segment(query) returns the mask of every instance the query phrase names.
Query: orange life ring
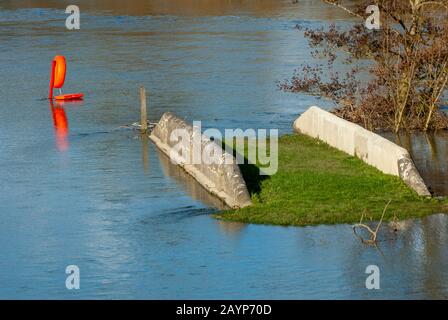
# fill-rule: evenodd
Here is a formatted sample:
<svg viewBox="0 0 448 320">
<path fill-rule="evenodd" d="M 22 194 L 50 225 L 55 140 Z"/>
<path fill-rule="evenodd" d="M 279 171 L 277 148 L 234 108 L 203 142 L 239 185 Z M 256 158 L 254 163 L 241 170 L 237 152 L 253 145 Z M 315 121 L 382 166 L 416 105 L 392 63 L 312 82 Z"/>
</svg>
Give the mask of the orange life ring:
<svg viewBox="0 0 448 320">
<path fill-rule="evenodd" d="M 66 73 L 66 61 L 64 56 L 55 56 L 53 60 L 55 63 L 54 78 L 54 82 L 53 87 L 56 88 L 60 88 L 64 85 Z"/>
</svg>

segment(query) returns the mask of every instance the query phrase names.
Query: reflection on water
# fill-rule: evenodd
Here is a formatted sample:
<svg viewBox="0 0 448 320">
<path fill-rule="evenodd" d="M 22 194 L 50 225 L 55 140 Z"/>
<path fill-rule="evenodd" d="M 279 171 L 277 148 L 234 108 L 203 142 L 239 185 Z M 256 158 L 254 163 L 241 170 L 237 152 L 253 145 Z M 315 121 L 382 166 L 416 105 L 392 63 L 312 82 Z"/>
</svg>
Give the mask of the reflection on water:
<svg viewBox="0 0 448 320">
<path fill-rule="evenodd" d="M 52 116 L 55 133 L 56 142 L 56 146 L 59 151 L 63 152 L 67 151 L 69 147 L 69 143 L 68 139 L 69 135 L 69 129 L 68 118 L 65 111 L 65 107 L 76 106 L 82 106 L 84 101 L 80 100 L 67 101 L 48 99 Z"/>
<path fill-rule="evenodd" d="M 161 155 L 151 142 L 132 131 L 114 129 L 138 120 L 138 88 L 143 84 L 149 91 L 149 118 L 154 123 L 165 111 L 172 111 L 189 121 L 202 119 L 205 128 L 278 128 L 281 133 L 291 132 L 291 122 L 316 101 L 312 97 L 283 93 L 276 88 L 276 81 L 288 78 L 295 67 L 309 58 L 306 42 L 297 34 L 296 24 L 317 26 L 346 16 L 319 1 L 259 1 L 176 1 L 81 1 L 81 31 L 65 30 L 65 4 L 55 0 L 2 0 L 0 4 L 0 66 L 2 81 L 0 98 L 0 298 L 269 298 L 448 298 L 447 216 L 437 216 L 407 223 L 408 231 L 401 233 L 383 232 L 379 251 L 360 244 L 348 225 L 289 228 L 223 222 L 210 218 L 217 205 L 198 185 Z M 48 83 L 48 61 L 57 54 L 66 55 L 70 70 L 67 75 L 72 91 L 87 91 L 83 107 L 54 104 L 49 115 L 47 97 Z M 70 264 L 79 265 L 81 272 L 81 290 L 75 292 L 65 289 L 65 267 Z M 381 291 L 365 290 L 365 267 L 376 263 L 381 269 Z M 439 168 L 445 168 L 446 144 L 435 139 Z M 55 128 L 48 124 L 52 116 Z"/>
<path fill-rule="evenodd" d="M 145 175 L 147 175 L 150 168 L 149 158 L 148 153 L 148 147 L 149 139 L 147 135 L 145 134 L 141 134 L 142 157 L 143 169 Z"/>
<path fill-rule="evenodd" d="M 247 224 L 238 222 L 226 221 L 220 220 L 216 220 L 216 223 L 219 227 L 221 232 L 224 233 L 229 236 L 236 236 L 240 235 L 243 230 L 247 227 Z"/>
<path fill-rule="evenodd" d="M 208 192 L 190 175 L 186 173 L 183 169 L 178 166 L 173 164 L 168 156 L 167 157 L 164 153 L 157 149 L 158 158 L 163 169 L 164 175 L 171 177 L 194 199 L 200 201 L 205 204 L 213 208 L 223 210 L 228 208 L 220 199 L 213 196 Z"/>
<path fill-rule="evenodd" d="M 431 190 L 435 195 L 448 196 L 448 131 L 437 131 L 439 132 L 422 133 L 424 132 L 402 133 L 396 135 L 392 133 L 382 133 L 385 137 L 405 148 L 409 151 L 422 177 Z"/>
<path fill-rule="evenodd" d="M 58 102 L 54 103 L 52 99 L 50 99 L 50 107 L 53 119 L 53 122 L 55 131 L 56 145 L 59 151 L 63 152 L 67 150 L 69 146 L 68 138 L 69 130 L 67 117 L 63 106 Z"/>
</svg>

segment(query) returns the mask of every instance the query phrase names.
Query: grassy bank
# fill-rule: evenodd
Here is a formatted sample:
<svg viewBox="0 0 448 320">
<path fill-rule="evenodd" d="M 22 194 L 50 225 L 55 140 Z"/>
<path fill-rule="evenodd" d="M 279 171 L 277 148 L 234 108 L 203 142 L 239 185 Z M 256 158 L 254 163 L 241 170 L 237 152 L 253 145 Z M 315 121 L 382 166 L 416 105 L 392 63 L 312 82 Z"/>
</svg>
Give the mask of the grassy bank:
<svg viewBox="0 0 448 320">
<path fill-rule="evenodd" d="M 367 217 L 378 221 L 387 202 L 391 200 L 385 219 L 390 221 L 395 215 L 400 219 L 419 217 L 433 213 L 448 212 L 448 201 L 444 201 L 419 197 L 397 177 L 387 175 L 357 159 L 333 148 L 315 139 L 302 135 L 287 135 L 279 138 L 279 170 L 274 176 L 260 176 L 258 167 L 254 165 L 242 165 L 241 169 L 252 197 L 253 205 L 243 209 L 227 211 L 214 215 L 218 218 L 228 220 L 251 223 L 286 225 L 300 225 L 349 223 L 358 222 L 363 211 Z"/>
</svg>

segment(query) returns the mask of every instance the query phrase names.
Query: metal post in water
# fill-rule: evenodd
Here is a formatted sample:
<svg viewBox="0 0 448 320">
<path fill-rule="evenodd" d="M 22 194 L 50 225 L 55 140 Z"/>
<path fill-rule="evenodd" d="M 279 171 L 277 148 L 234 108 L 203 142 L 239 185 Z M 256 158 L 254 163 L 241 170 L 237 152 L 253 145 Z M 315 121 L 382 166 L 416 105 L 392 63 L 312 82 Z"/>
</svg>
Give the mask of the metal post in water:
<svg viewBox="0 0 448 320">
<path fill-rule="evenodd" d="M 144 86 L 140 87 L 140 94 L 141 114 L 141 133 L 146 133 L 148 127 L 147 124 L 147 113 L 146 98 L 146 94 Z"/>
</svg>

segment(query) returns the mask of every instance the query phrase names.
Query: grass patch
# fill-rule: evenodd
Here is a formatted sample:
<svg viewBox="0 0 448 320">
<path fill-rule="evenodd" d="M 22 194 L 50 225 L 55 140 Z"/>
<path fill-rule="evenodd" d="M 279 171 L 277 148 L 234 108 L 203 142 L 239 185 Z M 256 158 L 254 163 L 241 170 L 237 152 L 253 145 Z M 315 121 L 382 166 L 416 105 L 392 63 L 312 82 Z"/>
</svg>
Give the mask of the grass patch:
<svg viewBox="0 0 448 320">
<path fill-rule="evenodd" d="M 448 213 L 448 201 L 421 197 L 405 185 L 400 178 L 385 174 L 355 157 L 346 154 L 318 140 L 302 135 L 295 134 L 279 137 L 279 163 L 278 172 L 271 176 L 259 176 L 259 165 L 244 164 L 240 166 L 252 197 L 253 205 L 242 209 L 225 211 L 214 215 L 216 218 L 249 223 L 299 226 L 321 224 L 350 223 L 358 222 L 362 213 L 365 212 L 367 218 L 378 221 L 385 206 L 390 199 L 391 201 L 384 220 L 390 220 L 395 216 L 400 219 L 419 217 L 434 213 Z"/>
</svg>

